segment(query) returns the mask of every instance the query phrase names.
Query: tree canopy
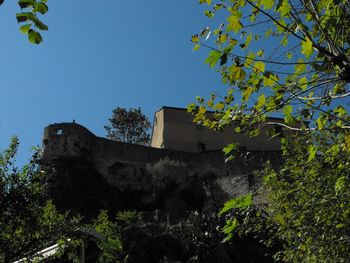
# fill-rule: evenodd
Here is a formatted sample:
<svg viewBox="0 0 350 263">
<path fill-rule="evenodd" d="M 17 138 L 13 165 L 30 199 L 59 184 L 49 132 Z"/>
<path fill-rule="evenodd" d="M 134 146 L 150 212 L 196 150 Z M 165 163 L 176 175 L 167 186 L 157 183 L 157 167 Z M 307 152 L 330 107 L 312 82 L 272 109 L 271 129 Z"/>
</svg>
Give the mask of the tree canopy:
<svg viewBox="0 0 350 263">
<path fill-rule="evenodd" d="M 17 260 L 25 258 L 32 259 L 36 257 L 39 251 L 59 242 L 63 244 L 76 233 L 79 221 L 78 217 L 71 217 L 66 213 L 62 214 L 58 212 L 53 204 L 45 195 L 45 183 L 44 185 L 45 174 L 38 165 L 39 155 L 37 150 L 29 164 L 20 169 L 15 166 L 15 158 L 18 147 L 18 138 L 13 138 L 9 148 L 4 152 L 0 154 L 0 255 L 0 262 L 13 262 Z"/>
<path fill-rule="evenodd" d="M 105 128 L 107 132 L 107 138 L 118 141 L 128 143 L 138 144 L 145 145 L 149 144 L 150 140 L 149 130 L 151 125 L 147 117 L 142 113 L 140 108 L 131 108 L 128 110 L 124 108 L 118 107 L 112 111 L 112 117 L 109 119 L 110 125 L 106 125 Z"/>
<path fill-rule="evenodd" d="M 254 132 L 258 132 L 262 125 L 266 125 L 266 116 L 283 116 L 285 123 L 280 125 L 296 130 L 322 130 L 326 129 L 336 131 L 343 129 L 347 130 L 350 124 L 345 104 L 349 95 L 350 68 L 349 63 L 349 1 L 327 0 L 249 0 L 219 1 L 215 4 L 208 0 L 201 0 L 200 3 L 207 3 L 211 8 L 204 13 L 217 24 L 223 16 L 223 21 L 216 27 L 207 26 L 199 34 L 192 36 L 195 50 L 205 47 L 211 50 L 205 62 L 211 67 L 216 67 L 222 76 L 222 81 L 230 87 L 224 97 L 214 93 L 208 100 L 198 97 L 199 107 L 194 104 L 190 105 L 190 110 L 197 110 L 197 121 L 203 120 L 204 125 L 211 127 L 230 125 L 232 120 L 245 126 L 255 127 Z M 205 120 L 203 113 L 206 106 L 217 111 L 219 122 Z"/>
<path fill-rule="evenodd" d="M 228 86 L 226 95 L 214 92 L 208 99 L 197 97 L 197 102 L 189 105 L 188 110 L 195 115 L 194 121 L 213 129 L 231 128 L 233 132 L 255 136 L 266 130 L 273 136 L 280 135 L 278 131 L 265 128 L 270 125 L 279 125 L 289 132 L 283 134 L 281 153 L 283 161 L 281 167 L 272 167 L 268 163 L 265 170 L 257 173 L 262 181 L 262 188 L 250 194 L 229 201 L 220 213 L 227 215 L 226 227 L 222 230 L 227 234 L 226 240 L 230 240 L 234 235 L 253 235 L 267 245 L 277 245 L 279 251 L 275 256 L 276 261 L 291 262 L 347 262 L 350 256 L 349 245 L 349 180 L 350 176 L 348 166 L 350 143 L 348 104 L 350 75 L 349 57 L 350 25 L 350 6 L 347 0 L 237 0 L 225 1 L 199 0 L 209 7 L 205 14 L 212 22 L 198 34 L 192 36 L 195 50 L 206 48 L 210 52 L 205 62 L 212 68 L 216 68 L 222 77 L 222 82 Z M 234 156 L 237 148 L 234 143 L 223 149 L 230 158 Z M 206 119 L 205 113 L 207 109 L 215 110 L 215 119 Z M 268 120 L 271 116 L 283 118 L 283 122 L 275 122 Z"/>
</svg>

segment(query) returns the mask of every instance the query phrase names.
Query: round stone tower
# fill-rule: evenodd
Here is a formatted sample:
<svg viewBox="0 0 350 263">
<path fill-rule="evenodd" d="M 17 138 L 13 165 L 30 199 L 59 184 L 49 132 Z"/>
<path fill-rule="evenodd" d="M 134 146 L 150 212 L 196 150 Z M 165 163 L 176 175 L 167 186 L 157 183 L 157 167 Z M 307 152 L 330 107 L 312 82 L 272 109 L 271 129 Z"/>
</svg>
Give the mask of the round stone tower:
<svg viewBox="0 0 350 263">
<path fill-rule="evenodd" d="M 95 137 L 96 136 L 87 129 L 81 125 L 77 124 L 73 122 L 74 123 L 57 123 L 49 125 L 44 129 L 43 144 L 43 151 L 42 160 L 49 162 L 56 158 L 82 158 L 86 160 L 90 160 L 91 156 L 91 148 Z"/>
</svg>

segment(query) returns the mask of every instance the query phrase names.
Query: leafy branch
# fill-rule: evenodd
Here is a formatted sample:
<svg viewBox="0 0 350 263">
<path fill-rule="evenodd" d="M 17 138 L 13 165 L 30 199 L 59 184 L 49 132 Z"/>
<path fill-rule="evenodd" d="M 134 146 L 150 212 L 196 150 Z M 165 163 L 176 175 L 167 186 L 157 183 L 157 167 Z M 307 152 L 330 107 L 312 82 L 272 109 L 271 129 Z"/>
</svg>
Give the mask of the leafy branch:
<svg viewBox="0 0 350 263">
<path fill-rule="evenodd" d="M 21 12 L 16 14 L 16 16 L 18 23 L 26 23 L 20 27 L 20 31 L 28 36 L 29 41 L 34 44 L 40 44 L 42 41 L 42 37 L 39 31 L 47 31 L 49 27 L 39 19 L 38 14 L 44 14 L 48 12 L 47 0 L 19 0 L 18 3 L 23 12 Z"/>
</svg>

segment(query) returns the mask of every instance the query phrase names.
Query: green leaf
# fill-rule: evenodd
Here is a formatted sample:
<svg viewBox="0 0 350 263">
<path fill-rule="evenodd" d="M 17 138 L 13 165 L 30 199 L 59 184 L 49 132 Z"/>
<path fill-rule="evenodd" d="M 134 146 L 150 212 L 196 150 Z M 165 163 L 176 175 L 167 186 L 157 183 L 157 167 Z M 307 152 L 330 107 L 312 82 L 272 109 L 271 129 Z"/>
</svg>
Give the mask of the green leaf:
<svg viewBox="0 0 350 263">
<path fill-rule="evenodd" d="M 228 39 L 228 34 L 220 34 L 218 38 L 218 42 L 222 44 L 223 43 Z"/>
<path fill-rule="evenodd" d="M 259 50 L 258 52 L 257 50 L 257 54 L 259 57 L 263 57 L 264 53 L 264 50 Z"/>
<path fill-rule="evenodd" d="M 291 105 L 287 105 L 283 107 L 283 113 L 286 115 L 291 115 L 292 113 L 293 107 Z"/>
<path fill-rule="evenodd" d="M 222 102 L 217 103 L 214 107 L 214 110 L 216 110 L 220 111 L 224 110 L 225 106 L 226 105 Z"/>
<path fill-rule="evenodd" d="M 264 94 L 261 94 L 258 99 L 257 102 L 256 107 L 259 108 L 265 106 L 266 100 L 266 98 Z"/>
<path fill-rule="evenodd" d="M 286 105 L 285 107 L 284 105 L 282 112 L 283 110 L 284 116 L 284 120 L 287 125 L 294 125 L 294 119 L 292 115 L 292 111 L 293 109 L 291 105 Z"/>
<path fill-rule="evenodd" d="M 321 130 L 323 129 L 327 122 L 327 118 L 325 118 L 322 114 L 321 116 L 317 118 L 316 122 L 317 126 L 318 129 Z"/>
<path fill-rule="evenodd" d="M 264 73 L 265 69 L 265 63 L 260 61 L 259 61 L 255 63 L 254 66 L 254 71 L 260 73 Z"/>
<path fill-rule="evenodd" d="M 199 0 L 200 5 L 201 4 L 206 3 L 209 5 L 211 4 L 212 0 Z"/>
<path fill-rule="evenodd" d="M 339 117 L 346 116 L 347 114 L 347 113 L 346 109 L 342 106 L 338 106 L 337 108 L 332 111 L 337 114 Z"/>
<path fill-rule="evenodd" d="M 246 73 L 242 68 L 243 67 L 231 66 L 228 69 L 229 73 L 230 71 L 230 76 L 232 81 L 241 80 L 245 79 Z"/>
<path fill-rule="evenodd" d="M 214 7 L 215 10 L 219 10 L 225 6 L 222 4 L 215 4 Z"/>
<path fill-rule="evenodd" d="M 16 14 L 16 16 L 18 23 L 24 22 L 29 20 L 33 20 L 31 19 L 35 17 L 34 16 L 32 13 L 28 12 L 24 12 Z"/>
<path fill-rule="evenodd" d="M 260 2 L 264 7 L 265 11 L 267 9 L 271 9 L 274 5 L 274 0 L 261 0 Z"/>
<path fill-rule="evenodd" d="M 308 148 L 308 152 L 309 154 L 307 162 L 309 162 L 313 160 L 314 159 L 317 152 L 317 147 L 313 145 L 310 145 Z"/>
<path fill-rule="evenodd" d="M 253 197 L 251 193 L 250 193 L 248 194 L 234 198 L 225 203 L 224 207 L 220 210 L 219 214 L 221 215 L 233 209 L 238 209 L 242 210 L 246 209 L 253 204 Z"/>
<path fill-rule="evenodd" d="M 34 10 L 37 12 L 42 13 L 40 14 L 45 14 L 48 10 L 48 6 L 43 2 L 36 2 L 34 6 Z"/>
<path fill-rule="evenodd" d="M 345 89 L 344 84 L 341 84 L 337 83 L 334 87 L 333 91 L 335 95 L 341 94 L 345 92 Z"/>
<path fill-rule="evenodd" d="M 199 37 L 196 33 L 196 35 L 192 35 L 191 40 L 194 44 L 195 43 L 199 42 Z"/>
<path fill-rule="evenodd" d="M 235 150 L 237 149 L 238 145 L 239 144 L 233 143 L 230 144 L 223 148 L 223 151 L 225 155 L 229 155 L 230 154 Z"/>
<path fill-rule="evenodd" d="M 297 75 L 305 72 L 306 70 L 306 64 L 304 64 L 304 60 L 300 59 L 297 62 L 296 66 L 295 64 L 295 74 L 297 74 Z"/>
<path fill-rule="evenodd" d="M 33 21 L 35 25 L 38 29 L 46 31 L 47 29 L 48 31 L 48 26 L 38 19 L 34 19 Z"/>
<path fill-rule="evenodd" d="M 30 42 L 34 44 L 38 44 L 42 42 L 42 38 L 40 34 L 40 33 L 37 32 L 31 29 L 29 29 L 28 34 L 28 38 Z"/>
<path fill-rule="evenodd" d="M 313 51 L 313 45 L 311 40 L 307 37 L 306 36 L 306 41 L 302 41 L 301 46 L 301 53 L 305 55 L 306 58 L 308 58 L 312 55 Z"/>
<path fill-rule="evenodd" d="M 338 193 L 343 191 L 346 185 L 346 183 L 345 176 L 342 176 L 338 178 L 335 184 L 335 191 L 338 192 Z"/>
<path fill-rule="evenodd" d="M 346 225 L 342 223 L 340 223 L 336 225 L 336 227 L 337 229 L 342 228 Z"/>
<path fill-rule="evenodd" d="M 32 24 L 27 24 L 25 25 L 24 25 L 20 27 L 20 31 L 24 34 L 27 34 L 29 30 L 30 29 Z"/>
<path fill-rule="evenodd" d="M 227 31 L 234 31 L 232 32 L 236 33 L 244 27 L 240 21 L 240 16 L 236 15 L 232 15 L 227 18 L 228 23 L 227 27 Z"/>
<path fill-rule="evenodd" d="M 213 18 L 214 17 L 214 13 L 208 10 L 206 10 L 205 13 L 206 16 L 210 18 Z"/>
<path fill-rule="evenodd" d="M 214 67 L 216 65 L 220 58 L 222 54 L 221 52 L 214 50 L 210 52 L 209 55 L 205 61 L 206 64 L 209 64 L 210 67 Z"/>
<path fill-rule="evenodd" d="M 251 68 L 253 64 L 255 58 L 255 54 L 254 53 L 250 51 L 247 56 L 245 61 L 244 66 L 246 68 Z"/>
<path fill-rule="evenodd" d="M 280 11 L 281 17 L 285 17 L 289 16 L 289 13 L 291 9 L 291 5 L 290 7 L 288 0 L 279 0 L 279 2 L 276 7 L 276 9 L 279 13 Z"/>
<path fill-rule="evenodd" d="M 276 83 L 277 85 L 278 80 L 278 76 L 268 71 L 267 70 L 264 74 L 263 85 L 267 87 L 271 87 L 275 85 Z"/>
<path fill-rule="evenodd" d="M 193 47 L 193 51 L 195 51 L 199 50 L 200 46 L 201 45 L 197 44 Z"/>
<path fill-rule="evenodd" d="M 18 4 L 22 10 L 23 9 L 25 8 L 32 7 L 34 4 L 34 0 L 19 0 L 18 3 Z"/>
<path fill-rule="evenodd" d="M 276 25 L 276 29 L 277 33 L 284 33 L 288 27 L 287 23 L 282 19 L 281 19 L 277 21 L 279 22 L 279 24 L 275 23 Z"/>
<path fill-rule="evenodd" d="M 305 90 L 307 88 L 308 84 L 308 79 L 305 77 L 303 77 L 298 80 L 299 87 L 303 90 Z"/>
<path fill-rule="evenodd" d="M 252 39 L 252 33 L 250 33 L 247 37 L 246 39 L 245 46 L 248 47 Z"/>
<path fill-rule="evenodd" d="M 227 220 L 225 225 L 222 229 L 223 233 L 225 233 L 227 235 L 222 242 L 226 242 L 232 239 L 234 230 L 239 226 L 239 223 L 237 219 L 236 218 L 232 218 L 234 219 Z"/>
<path fill-rule="evenodd" d="M 250 86 L 248 86 L 244 91 L 242 94 L 242 99 L 243 101 L 247 101 L 250 97 L 252 93 L 254 90 L 255 89 Z"/>
</svg>

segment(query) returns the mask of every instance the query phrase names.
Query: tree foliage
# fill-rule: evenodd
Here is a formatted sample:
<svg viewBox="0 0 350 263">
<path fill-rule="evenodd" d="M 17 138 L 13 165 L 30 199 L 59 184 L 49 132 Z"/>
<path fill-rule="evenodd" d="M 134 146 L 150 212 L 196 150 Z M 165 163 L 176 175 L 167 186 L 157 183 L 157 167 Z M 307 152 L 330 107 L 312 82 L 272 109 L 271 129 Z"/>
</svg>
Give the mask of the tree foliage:
<svg viewBox="0 0 350 263">
<path fill-rule="evenodd" d="M 79 220 L 78 218 L 69 217 L 68 214 L 61 214 L 57 212 L 52 202 L 45 197 L 44 184 L 43 185 L 44 174 L 38 166 L 39 151 L 36 151 L 30 163 L 21 169 L 16 168 L 15 163 L 15 158 L 18 146 L 18 138 L 13 138 L 9 148 L 4 152 L 0 154 L 0 258 L 0 262 L 13 262 L 16 260 L 24 258 L 32 259 L 39 255 L 35 253 L 58 242 L 65 244 L 68 239 L 73 236 L 77 228 Z"/>
<path fill-rule="evenodd" d="M 267 124 L 266 117 L 271 115 L 284 116 L 284 126 L 291 129 L 330 130 L 348 129 L 350 121 L 344 103 L 349 95 L 350 68 L 349 61 L 349 41 L 350 13 L 348 0 L 237 0 L 233 1 L 219 1 L 215 4 L 210 1 L 199 1 L 210 5 L 211 9 L 205 13 L 216 23 L 215 16 L 224 17 L 223 22 L 216 28 L 212 29 L 208 26 L 197 35 L 191 36 L 196 49 L 202 46 L 211 50 L 205 62 L 211 67 L 217 67 L 222 76 L 222 81 L 229 86 L 226 96 L 213 95 L 207 100 L 198 97 L 198 105 L 193 104 L 188 108 L 197 113 L 196 120 L 211 128 L 227 126 L 234 121 L 244 128 L 250 127 L 257 131 Z M 206 120 L 204 114 L 206 106 L 217 112 L 218 121 Z M 308 125 L 299 125 L 307 121 Z"/>
<path fill-rule="evenodd" d="M 263 188 L 256 194 L 255 199 L 261 194 L 268 194 L 267 202 L 259 207 L 261 214 L 252 214 L 251 211 L 254 207 L 251 194 L 229 201 L 221 211 L 222 214 L 231 213 L 224 230 L 227 235 L 227 241 L 235 235 L 254 233 L 268 246 L 282 244 L 281 248 L 274 258 L 285 262 L 348 262 L 350 255 L 349 238 L 350 223 L 349 160 L 350 156 L 348 147 L 342 143 L 342 138 L 331 133 L 326 134 L 310 134 L 303 136 L 294 136 L 283 146 L 284 156 L 283 165 L 277 169 L 268 164 L 263 171 L 259 172 L 263 180 Z M 309 150 L 309 143 L 319 148 L 312 159 L 304 158 Z"/>
<path fill-rule="evenodd" d="M 231 128 L 233 132 L 256 136 L 270 125 L 279 125 L 288 130 L 282 142 L 283 165 L 277 169 L 267 165 L 265 170 L 260 173 L 264 188 L 262 192 L 268 194 L 265 205 L 260 205 L 257 213 L 252 213 L 254 199 L 250 194 L 227 202 L 221 213 L 229 215 L 224 230 L 228 240 L 235 235 L 264 232 L 265 236 L 255 235 L 268 245 L 281 244 L 279 251 L 274 259 L 289 262 L 347 262 L 350 257 L 349 244 L 349 154 L 350 142 L 348 105 L 350 74 L 349 56 L 350 26 L 350 6 L 347 0 L 239 0 L 221 1 L 199 0 L 201 4 L 209 5 L 209 9 L 205 13 L 217 27 L 206 26 L 200 33 L 193 36 L 194 50 L 205 48 L 209 49 L 209 54 L 205 62 L 212 68 L 216 68 L 222 77 L 222 82 L 228 86 L 227 94 L 223 95 L 214 92 L 209 99 L 198 97 L 197 102 L 189 105 L 188 110 L 195 115 L 194 121 L 213 129 Z M 230 156 L 235 154 L 236 144 L 231 144 L 223 150 Z M 215 111 L 215 119 L 207 119 L 204 114 L 208 108 Z M 270 116 L 283 118 L 283 122 L 271 121 Z"/>
<path fill-rule="evenodd" d="M 47 0 L 18 0 L 18 4 L 21 10 L 22 11 L 16 14 L 16 18 L 18 23 L 26 23 L 20 27 L 20 31 L 28 36 L 29 41 L 34 44 L 40 44 L 42 41 L 42 37 L 39 31 L 48 31 L 48 26 L 40 20 L 38 14 L 44 14 L 48 12 Z M 0 7 L 4 2 L 4 0 L 0 0 Z"/>
<path fill-rule="evenodd" d="M 122 212 L 118 212 L 113 221 L 109 219 L 107 211 L 101 211 L 99 215 L 95 221 L 90 225 L 91 228 L 102 234 L 104 238 L 98 241 L 97 244 L 101 251 L 101 255 L 99 257 L 100 262 L 127 262 L 128 255 L 126 250 L 125 250 L 123 242 L 125 238 L 125 232 L 130 228 L 135 225 L 136 221 L 137 221 L 136 212 L 126 211 Z"/>
<path fill-rule="evenodd" d="M 42 37 L 39 31 L 48 31 L 48 26 L 42 22 L 39 18 L 38 14 L 44 14 L 48 11 L 47 0 L 19 0 L 18 3 L 22 11 L 16 14 L 16 16 L 18 23 L 26 23 L 20 27 L 20 31 L 28 36 L 29 41 L 34 44 L 40 44 L 42 41 Z"/>
<path fill-rule="evenodd" d="M 110 125 L 105 126 L 107 133 L 108 138 L 113 140 L 122 142 L 145 145 L 149 144 L 150 140 L 149 130 L 151 125 L 147 117 L 142 113 L 140 108 L 131 108 L 128 110 L 124 108 L 118 107 L 112 111 L 112 117 L 109 119 Z"/>
</svg>

